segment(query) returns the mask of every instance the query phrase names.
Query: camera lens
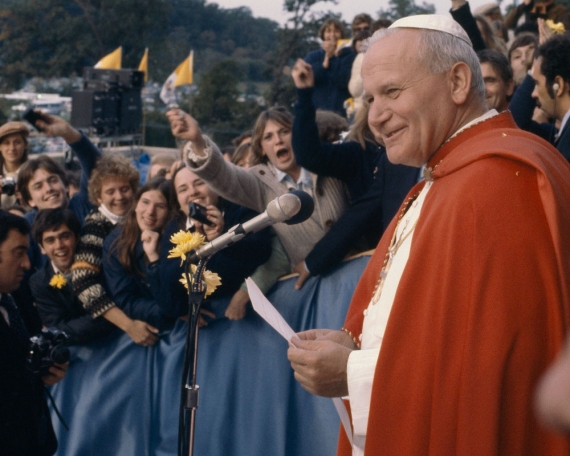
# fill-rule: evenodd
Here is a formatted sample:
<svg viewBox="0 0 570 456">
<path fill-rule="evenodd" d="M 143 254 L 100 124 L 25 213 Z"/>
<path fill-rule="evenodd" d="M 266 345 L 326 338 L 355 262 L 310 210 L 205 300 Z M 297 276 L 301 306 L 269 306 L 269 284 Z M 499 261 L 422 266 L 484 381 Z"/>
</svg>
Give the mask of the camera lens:
<svg viewBox="0 0 570 456">
<path fill-rule="evenodd" d="M 57 347 L 54 347 L 51 353 L 51 359 L 54 363 L 61 364 L 66 363 L 70 358 L 70 353 L 69 348 L 60 346 L 55 346 Z"/>
<path fill-rule="evenodd" d="M 15 191 L 15 182 L 11 179 L 2 179 L 2 194 L 4 194 L 10 196 L 14 195 Z"/>
</svg>

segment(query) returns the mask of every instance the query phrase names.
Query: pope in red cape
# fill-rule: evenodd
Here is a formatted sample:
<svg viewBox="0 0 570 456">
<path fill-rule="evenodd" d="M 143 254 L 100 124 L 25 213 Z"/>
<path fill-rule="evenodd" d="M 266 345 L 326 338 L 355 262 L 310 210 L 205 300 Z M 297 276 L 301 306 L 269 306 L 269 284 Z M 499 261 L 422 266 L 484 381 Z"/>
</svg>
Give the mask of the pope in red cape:
<svg viewBox="0 0 570 456">
<path fill-rule="evenodd" d="M 533 394 L 539 378 L 561 348 L 570 319 L 570 167 L 558 151 L 534 135 L 518 130 L 509 112 L 497 113 L 486 109 L 481 71 L 464 31 L 448 17 L 431 15 L 405 18 L 374 37 L 364 60 L 362 72 L 366 96 L 370 106 L 369 123 L 377 138 L 386 144 L 388 156 L 395 163 L 426 167 L 426 181 L 417 185 L 384 235 L 357 287 L 342 331 L 320 330 L 305 331 L 288 353 L 296 378 L 310 392 L 329 397 L 348 396 L 354 425 L 354 443 L 351 447 L 343 431 L 339 443 L 339 455 L 569 455 L 568 441 L 539 427 L 533 412 Z M 365 385 L 366 372 L 370 374 L 370 393 L 364 395 Z M 374 316 L 385 311 L 386 321 Z"/>
</svg>

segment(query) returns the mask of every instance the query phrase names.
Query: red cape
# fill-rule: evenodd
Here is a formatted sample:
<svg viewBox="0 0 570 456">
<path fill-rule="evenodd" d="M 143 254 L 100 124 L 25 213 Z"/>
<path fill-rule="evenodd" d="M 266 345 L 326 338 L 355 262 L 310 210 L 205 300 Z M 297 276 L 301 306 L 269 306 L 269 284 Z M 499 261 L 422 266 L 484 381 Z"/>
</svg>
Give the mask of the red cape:
<svg viewBox="0 0 570 456">
<path fill-rule="evenodd" d="M 569 454 L 568 441 L 538 427 L 531 409 L 536 382 L 562 346 L 570 314 L 570 167 L 559 152 L 536 136 L 518 129 L 508 111 L 467 129 L 443 145 L 427 166 L 434 168 L 434 183 L 427 196 L 413 236 L 411 252 L 394 301 L 376 367 L 367 434 L 365 455 L 546 455 Z M 383 236 L 354 293 L 345 326 L 357 342 L 362 329 L 363 311 L 369 303 L 396 224 L 394 220 Z M 351 450 L 342 430 L 338 455 L 351 455 Z M 409 193 L 418 193 L 421 183 Z"/>
</svg>

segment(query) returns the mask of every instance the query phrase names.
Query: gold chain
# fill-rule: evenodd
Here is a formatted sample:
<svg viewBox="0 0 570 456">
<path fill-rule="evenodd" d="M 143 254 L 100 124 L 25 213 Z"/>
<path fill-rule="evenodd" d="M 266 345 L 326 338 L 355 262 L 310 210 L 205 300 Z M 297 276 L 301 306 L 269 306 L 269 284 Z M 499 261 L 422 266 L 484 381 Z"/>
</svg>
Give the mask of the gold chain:
<svg viewBox="0 0 570 456">
<path fill-rule="evenodd" d="M 411 203 L 415 201 L 421 192 L 419 191 L 407 199 L 403 206 L 391 240 L 384 261 L 379 278 L 373 293 L 373 305 L 378 302 L 386 278 L 394 257 L 403 243 L 415 229 L 418 219 L 414 223 L 409 231 L 405 232 L 407 225 L 404 226 L 399 240 L 396 240 L 397 236 L 398 228 L 402 219 L 408 210 Z"/>
</svg>

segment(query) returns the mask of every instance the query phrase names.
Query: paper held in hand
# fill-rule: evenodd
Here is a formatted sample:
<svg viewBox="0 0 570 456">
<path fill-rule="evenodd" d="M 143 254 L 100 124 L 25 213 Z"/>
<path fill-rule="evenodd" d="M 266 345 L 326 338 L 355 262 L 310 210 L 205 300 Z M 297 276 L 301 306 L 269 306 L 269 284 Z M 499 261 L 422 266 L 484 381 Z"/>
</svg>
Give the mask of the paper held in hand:
<svg viewBox="0 0 570 456">
<path fill-rule="evenodd" d="M 246 281 L 249 296 L 255 311 L 293 346 L 295 345 L 295 339 L 299 338 L 277 310 L 267 299 L 251 278 L 247 278 Z M 332 398 L 333 402 L 342 423 L 351 445 L 353 440 L 352 435 L 352 431 L 349 418 L 348 413 L 341 398 Z"/>
</svg>

